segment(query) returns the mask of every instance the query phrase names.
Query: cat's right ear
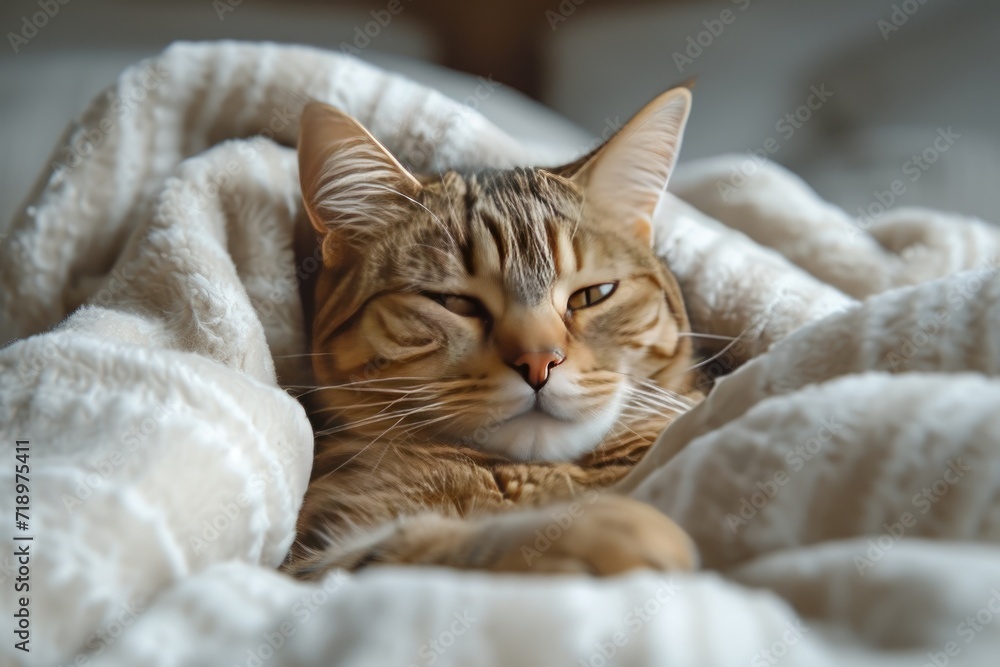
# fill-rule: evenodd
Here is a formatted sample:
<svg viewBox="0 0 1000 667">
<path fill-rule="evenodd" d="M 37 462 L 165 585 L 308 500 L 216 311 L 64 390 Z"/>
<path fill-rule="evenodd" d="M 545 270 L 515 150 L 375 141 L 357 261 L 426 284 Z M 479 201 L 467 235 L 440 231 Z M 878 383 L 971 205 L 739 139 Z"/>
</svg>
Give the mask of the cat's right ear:
<svg viewBox="0 0 1000 667">
<path fill-rule="evenodd" d="M 680 149 L 684 130 L 691 107 L 691 91 L 685 87 L 678 87 L 661 94 L 641 109 L 625 126 L 598 149 L 574 163 L 557 170 L 580 186 L 585 191 L 584 217 L 600 224 L 630 232 L 647 245 L 652 244 L 654 212 L 665 190 Z"/>
<path fill-rule="evenodd" d="M 412 212 L 411 204 L 419 197 L 422 186 L 361 124 L 339 109 L 320 102 L 311 102 L 305 106 L 301 119 L 298 144 L 299 178 L 304 203 L 312 225 L 323 237 L 323 260 L 329 267 L 350 246 L 358 247 L 373 236 L 388 233 L 388 227 Z"/>
</svg>

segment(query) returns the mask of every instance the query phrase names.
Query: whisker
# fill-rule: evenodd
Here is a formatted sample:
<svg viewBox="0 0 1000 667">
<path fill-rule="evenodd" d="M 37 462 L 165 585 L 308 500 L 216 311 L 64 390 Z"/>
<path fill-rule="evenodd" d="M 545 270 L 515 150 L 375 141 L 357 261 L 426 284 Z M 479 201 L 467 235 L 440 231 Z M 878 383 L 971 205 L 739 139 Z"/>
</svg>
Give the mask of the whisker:
<svg viewBox="0 0 1000 667">
<path fill-rule="evenodd" d="M 341 389 L 334 387 L 323 387 L 319 389 L 337 390 L 371 394 L 425 394 L 432 393 L 432 390 L 420 388 L 406 389 L 389 387 L 371 388 L 361 387 Z M 359 404 L 368 404 L 368 400 L 366 396 L 365 398 L 359 398 Z"/>
<path fill-rule="evenodd" d="M 734 339 L 715 354 L 687 368 L 686 371 L 690 371 L 695 370 L 713 361 L 728 352 L 740 339 L 739 337 Z"/>
<path fill-rule="evenodd" d="M 326 356 L 334 354 L 333 352 L 310 352 L 308 353 L 301 353 L 281 355 L 276 355 L 272 358 L 277 359 L 298 358 L 303 357 Z M 293 385 L 287 385 L 290 386 L 295 386 Z"/>
<path fill-rule="evenodd" d="M 367 445 L 372 446 L 388 432 L 396 427 L 399 423 L 405 419 L 406 415 L 404 415 L 391 426 L 383 431 Z M 392 444 L 390 440 L 383 449 L 383 451 L 376 463 L 372 469 L 372 474 L 376 471 L 378 466 L 388 449 Z"/>
<path fill-rule="evenodd" d="M 649 378 L 631 374 L 620 371 L 610 370 L 606 370 L 606 372 L 626 377 L 630 379 L 664 391 L 670 391 L 670 387 L 677 386 L 675 387 L 687 389 L 681 385 L 664 385 Z"/>
<path fill-rule="evenodd" d="M 663 404 L 639 400 L 640 401 L 633 402 L 633 407 L 646 409 L 647 411 L 656 412 L 665 410 L 671 412 L 681 414 L 688 411 L 690 406 Z"/>
<path fill-rule="evenodd" d="M 649 379 L 635 376 L 631 376 L 623 374 L 631 379 L 632 383 L 626 385 L 629 390 L 635 392 L 641 391 L 667 401 L 674 402 L 690 407 L 694 405 L 693 401 L 685 396 L 672 391 Z"/>
<path fill-rule="evenodd" d="M 382 455 L 380 455 L 372 469 L 371 473 L 375 473 L 381 461 L 384 457 L 389 448 L 394 448 L 393 440 L 388 442 L 384 445 Z"/>
<path fill-rule="evenodd" d="M 694 406 L 694 402 L 672 392 L 666 391 L 651 382 L 646 386 L 629 385 L 629 405 L 660 411 L 666 410 L 680 414 L 688 411 Z"/>
<path fill-rule="evenodd" d="M 425 399 L 425 396 L 420 396 L 415 398 L 411 398 L 409 394 L 404 394 L 406 395 L 401 396 L 390 403 L 381 410 L 376 414 L 381 414 L 393 406 L 401 401 L 412 400 Z M 370 404 L 365 403 L 366 406 Z"/>
<path fill-rule="evenodd" d="M 421 396 L 415 397 L 402 396 L 397 398 L 389 399 L 382 401 L 366 401 L 349 404 L 327 404 L 320 408 L 311 411 L 316 414 L 338 411 L 345 411 L 354 408 L 372 408 L 385 405 L 390 406 L 398 402 L 408 400 L 425 400 L 425 397 Z"/>
<path fill-rule="evenodd" d="M 391 387 L 387 388 L 377 387 L 367 387 L 362 385 L 378 382 L 385 382 L 411 379 L 409 378 L 378 378 L 376 379 L 359 381 L 337 385 L 307 386 L 308 390 L 298 395 L 303 396 L 319 391 L 330 390 L 348 390 L 356 392 L 368 391 L 373 392 L 430 391 L 427 387 L 421 386 L 415 386 L 411 388 L 399 387 Z M 287 388 L 297 388 L 291 385 Z"/>
<path fill-rule="evenodd" d="M 646 400 L 662 404 L 679 406 L 686 409 L 694 406 L 694 402 L 668 393 L 652 392 L 642 388 L 633 387 L 632 394 Z"/>
<path fill-rule="evenodd" d="M 458 248 L 458 244 L 451 231 L 441 218 L 434 212 L 426 206 L 412 197 L 388 187 L 376 186 L 392 194 L 398 195 L 416 205 L 428 213 L 431 217 L 447 235 L 454 246 Z"/>
<path fill-rule="evenodd" d="M 434 381 L 435 378 L 423 376 L 395 376 L 391 377 L 368 378 L 339 384 L 329 385 L 325 387 L 334 388 L 348 388 L 357 385 L 362 385 L 389 382 L 411 381 L 428 382 Z"/>
<path fill-rule="evenodd" d="M 633 380 L 638 383 L 630 385 L 632 389 L 639 390 L 665 399 L 679 401 L 688 404 L 692 404 L 691 400 L 686 396 L 665 388 L 651 381 Z"/>
<path fill-rule="evenodd" d="M 408 247 L 419 248 L 427 248 L 427 249 L 442 253 L 450 257 L 451 253 L 442 248 L 429 245 L 430 244 L 413 244 Z"/>
<path fill-rule="evenodd" d="M 628 426 L 620 416 L 616 423 L 631 433 L 637 438 L 641 440 L 648 440 L 645 438 Z M 619 442 L 622 441 L 619 435 Z"/>
<path fill-rule="evenodd" d="M 440 402 L 427 406 L 419 406 L 409 409 L 394 412 L 386 414 L 379 414 L 331 428 L 318 431 L 316 431 L 316 435 L 330 435 L 349 430 L 355 429 L 375 423 L 399 417 L 401 420 L 408 416 L 415 414 L 421 411 L 432 409 L 446 405 Z"/>
<path fill-rule="evenodd" d="M 439 417 L 427 419 L 408 426 L 405 430 L 400 431 L 400 435 L 407 435 L 413 432 L 447 419 L 453 418 L 454 414 L 448 414 Z"/>
<path fill-rule="evenodd" d="M 677 334 L 678 337 L 694 337 L 721 340 L 736 340 L 737 337 L 715 334 L 688 332 L 682 332 Z"/>
</svg>

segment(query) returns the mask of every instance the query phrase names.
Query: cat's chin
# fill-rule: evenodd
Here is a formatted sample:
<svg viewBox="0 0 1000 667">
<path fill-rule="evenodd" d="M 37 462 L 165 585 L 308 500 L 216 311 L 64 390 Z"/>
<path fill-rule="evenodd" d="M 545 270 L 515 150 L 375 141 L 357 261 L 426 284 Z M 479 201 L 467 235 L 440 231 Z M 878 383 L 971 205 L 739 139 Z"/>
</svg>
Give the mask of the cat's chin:
<svg viewBox="0 0 1000 667">
<path fill-rule="evenodd" d="M 517 460 L 530 461 L 550 461 L 573 460 L 597 447 L 614 424 L 619 412 L 616 400 L 599 414 L 584 420 L 564 420 L 538 410 L 533 410 L 506 420 L 491 430 L 488 439 L 476 443 L 477 448 L 502 454 Z"/>
</svg>

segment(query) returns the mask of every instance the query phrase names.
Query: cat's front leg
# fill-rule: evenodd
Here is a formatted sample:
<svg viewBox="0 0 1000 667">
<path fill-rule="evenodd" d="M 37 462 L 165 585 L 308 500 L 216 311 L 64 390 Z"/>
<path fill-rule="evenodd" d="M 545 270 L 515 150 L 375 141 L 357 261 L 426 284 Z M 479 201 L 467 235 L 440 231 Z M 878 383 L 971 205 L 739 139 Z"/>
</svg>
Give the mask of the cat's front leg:
<svg viewBox="0 0 1000 667">
<path fill-rule="evenodd" d="M 667 517 L 648 505 L 620 496 L 590 492 L 579 500 L 536 509 L 493 514 L 470 519 L 448 517 L 432 513 L 403 517 L 374 531 L 348 539 L 289 565 L 286 569 L 299 578 L 315 578 L 334 568 L 354 569 L 377 564 L 427 565 L 517 573 L 580 573 L 606 577 L 642 567 L 662 571 L 692 570 L 697 567 L 698 557 L 693 543 L 684 531 Z"/>
</svg>

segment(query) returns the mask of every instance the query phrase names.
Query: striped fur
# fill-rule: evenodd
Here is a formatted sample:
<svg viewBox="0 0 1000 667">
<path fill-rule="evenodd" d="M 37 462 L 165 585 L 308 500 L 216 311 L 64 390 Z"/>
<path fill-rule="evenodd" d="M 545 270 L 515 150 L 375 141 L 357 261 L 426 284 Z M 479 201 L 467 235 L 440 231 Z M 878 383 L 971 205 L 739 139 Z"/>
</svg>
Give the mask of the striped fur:
<svg viewBox="0 0 1000 667">
<path fill-rule="evenodd" d="M 538 510 L 508 516 L 507 509 L 546 506 L 613 483 L 628 471 L 658 434 L 699 396 L 690 388 L 691 347 L 683 301 L 675 279 L 650 248 L 648 220 L 677 152 L 689 97 L 685 92 L 660 101 L 667 120 L 652 124 L 658 135 L 640 136 L 643 155 L 670 155 L 667 166 L 643 167 L 630 203 L 600 201 L 609 174 L 622 183 L 625 176 L 601 155 L 561 169 L 522 168 L 443 174 L 418 180 L 409 174 L 362 128 L 332 108 L 307 107 L 300 146 L 303 192 L 313 225 L 322 238 L 325 267 L 315 286 L 312 327 L 313 367 L 318 387 L 307 398 L 318 435 L 316 463 L 300 519 L 300 535 L 286 567 L 300 577 L 316 576 L 332 567 L 355 567 L 372 562 L 417 562 L 498 569 L 526 569 L 524 559 L 510 557 L 540 520 Z M 674 567 L 692 564 L 690 543 L 668 519 L 621 499 L 601 499 L 597 505 L 624 508 L 615 525 L 628 527 L 614 565 L 596 566 L 585 533 L 570 554 L 551 555 L 542 569 L 608 572 L 639 566 Z M 549 369 L 548 381 L 537 392 L 511 362 L 534 350 L 556 350 L 561 363 Z M 606 300 L 572 311 L 566 305 L 577 290 L 604 283 L 617 285 Z M 475 298 L 482 306 L 474 316 L 452 312 L 432 296 L 440 294 Z M 642 157 L 613 138 L 605 151 L 631 169 Z M 651 151 L 651 139 L 665 145 Z"/>
</svg>

